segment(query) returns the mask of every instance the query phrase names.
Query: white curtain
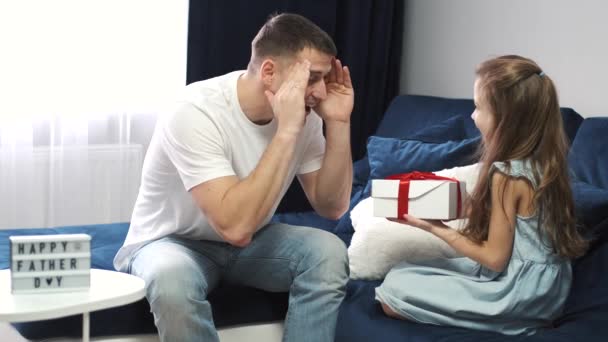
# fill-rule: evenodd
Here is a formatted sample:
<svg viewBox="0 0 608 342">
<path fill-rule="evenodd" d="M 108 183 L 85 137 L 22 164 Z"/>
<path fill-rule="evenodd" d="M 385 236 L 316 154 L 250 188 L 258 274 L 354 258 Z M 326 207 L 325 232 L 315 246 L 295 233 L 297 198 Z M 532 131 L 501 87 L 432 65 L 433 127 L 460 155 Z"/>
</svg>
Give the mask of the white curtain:
<svg viewBox="0 0 608 342">
<path fill-rule="evenodd" d="M 31 228 L 121 222 L 129 221 L 139 185 L 142 160 L 159 110 L 174 99 L 186 82 L 186 65 L 188 0 L 147 1 L 87 1 L 77 0 L 31 1 L 0 1 L 0 228 Z"/>
</svg>

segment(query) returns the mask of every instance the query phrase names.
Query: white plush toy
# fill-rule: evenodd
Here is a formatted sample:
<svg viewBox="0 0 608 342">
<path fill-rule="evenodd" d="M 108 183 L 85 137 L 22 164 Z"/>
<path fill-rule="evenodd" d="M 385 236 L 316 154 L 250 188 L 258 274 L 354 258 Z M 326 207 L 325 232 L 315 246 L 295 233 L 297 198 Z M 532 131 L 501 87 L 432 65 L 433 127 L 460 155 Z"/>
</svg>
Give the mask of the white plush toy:
<svg viewBox="0 0 608 342">
<path fill-rule="evenodd" d="M 355 231 L 348 249 L 350 268 L 350 278 L 355 279 L 364 279 L 368 280 L 383 279 L 392 267 L 402 261 L 416 261 L 437 258 L 450 258 L 460 256 L 448 244 L 435 236 L 420 229 L 373 216 L 373 203 L 370 197 L 359 202 L 351 211 L 351 220 Z M 467 193 L 471 193 L 475 186 L 479 170 L 479 164 L 468 165 L 434 172 L 438 175 L 453 178 L 466 182 Z M 445 223 L 455 229 L 462 228 L 466 222 L 465 220 L 454 220 Z"/>
</svg>

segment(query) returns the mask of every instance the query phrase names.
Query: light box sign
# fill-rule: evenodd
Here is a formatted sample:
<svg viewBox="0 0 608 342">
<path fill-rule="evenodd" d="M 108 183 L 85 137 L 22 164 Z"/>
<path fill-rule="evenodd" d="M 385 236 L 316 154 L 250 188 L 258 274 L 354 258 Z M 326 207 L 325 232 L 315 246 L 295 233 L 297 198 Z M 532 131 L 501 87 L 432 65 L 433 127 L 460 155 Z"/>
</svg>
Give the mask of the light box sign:
<svg viewBox="0 0 608 342">
<path fill-rule="evenodd" d="M 66 292 L 70 291 L 85 290 L 90 287 L 90 255 L 91 251 L 90 246 L 91 237 L 86 234 L 57 234 L 55 235 L 16 236 L 10 236 L 11 286 L 12 293 Z"/>
</svg>

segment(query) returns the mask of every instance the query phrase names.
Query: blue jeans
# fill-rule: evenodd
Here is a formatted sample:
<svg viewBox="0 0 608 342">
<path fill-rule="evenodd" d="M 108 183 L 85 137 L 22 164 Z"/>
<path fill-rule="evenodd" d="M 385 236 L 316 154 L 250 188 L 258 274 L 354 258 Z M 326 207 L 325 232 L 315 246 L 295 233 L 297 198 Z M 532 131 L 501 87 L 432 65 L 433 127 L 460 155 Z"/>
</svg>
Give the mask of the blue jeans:
<svg viewBox="0 0 608 342">
<path fill-rule="evenodd" d="M 333 234 L 314 228 L 294 226 L 279 223 L 266 226 L 258 232 L 248 246 L 241 248 L 222 242 L 192 240 L 171 236 L 149 243 L 134 253 L 127 270 L 120 270 L 140 277 L 146 281 L 146 296 L 151 308 L 161 341 L 219 341 L 207 296 L 221 280 L 274 292 L 289 292 L 289 304 L 285 323 L 283 341 L 307 341 L 314 342 L 333 341 L 339 307 L 345 294 L 345 286 L 348 279 L 348 264 L 346 248 L 343 242 Z"/>
</svg>

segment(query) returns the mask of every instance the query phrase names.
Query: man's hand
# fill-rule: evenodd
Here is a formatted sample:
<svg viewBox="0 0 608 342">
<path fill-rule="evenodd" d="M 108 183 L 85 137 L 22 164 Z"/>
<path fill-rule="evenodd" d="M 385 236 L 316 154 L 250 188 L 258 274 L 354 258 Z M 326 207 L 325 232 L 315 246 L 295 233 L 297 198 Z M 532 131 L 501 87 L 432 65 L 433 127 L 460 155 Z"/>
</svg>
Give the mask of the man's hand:
<svg viewBox="0 0 608 342">
<path fill-rule="evenodd" d="M 324 121 L 336 121 L 350 123 L 350 118 L 354 103 L 354 92 L 348 67 L 342 65 L 339 59 L 334 59 L 332 68 L 325 80 L 326 84 L 327 98 L 319 103 L 314 110 L 320 115 Z"/>
<path fill-rule="evenodd" d="M 278 131 L 289 134 L 298 135 L 305 123 L 305 103 L 304 99 L 310 72 L 310 63 L 307 59 L 303 61 L 295 63 L 290 69 L 285 80 L 275 94 L 268 90 L 265 93 L 272 108 L 275 117 L 278 123 Z"/>
</svg>

